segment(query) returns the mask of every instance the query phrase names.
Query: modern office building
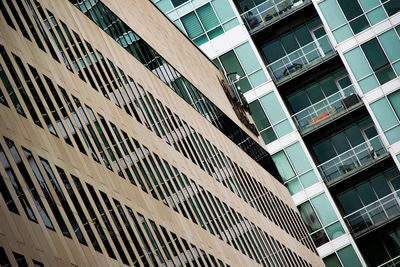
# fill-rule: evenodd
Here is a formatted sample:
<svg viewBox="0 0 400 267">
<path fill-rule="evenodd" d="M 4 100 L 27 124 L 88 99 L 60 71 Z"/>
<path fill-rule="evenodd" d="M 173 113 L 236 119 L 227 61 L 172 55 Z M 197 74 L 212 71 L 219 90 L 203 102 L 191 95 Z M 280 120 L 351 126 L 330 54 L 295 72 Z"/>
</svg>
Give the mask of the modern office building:
<svg viewBox="0 0 400 267">
<path fill-rule="evenodd" d="M 279 172 L 258 136 L 243 100 L 217 67 L 149 1 L 92 1 L 11 0 L 0 2 L 0 175 L 0 266 L 324 266 L 314 244 L 288 191 L 282 183 Z M 354 251 L 348 249 L 343 255 L 355 257 Z M 318 214 L 324 215 L 324 206 L 316 207 Z M 320 201 L 329 201 L 324 194 Z"/>
<path fill-rule="evenodd" d="M 394 266 L 400 263 L 400 204 L 399 200 L 400 136 L 400 0 L 184 0 L 151 0 L 209 57 L 239 89 L 248 103 L 254 121 L 261 136 L 297 206 L 320 255 L 327 266 Z M 357 255 L 358 260 L 347 256 L 348 251 Z"/>
</svg>

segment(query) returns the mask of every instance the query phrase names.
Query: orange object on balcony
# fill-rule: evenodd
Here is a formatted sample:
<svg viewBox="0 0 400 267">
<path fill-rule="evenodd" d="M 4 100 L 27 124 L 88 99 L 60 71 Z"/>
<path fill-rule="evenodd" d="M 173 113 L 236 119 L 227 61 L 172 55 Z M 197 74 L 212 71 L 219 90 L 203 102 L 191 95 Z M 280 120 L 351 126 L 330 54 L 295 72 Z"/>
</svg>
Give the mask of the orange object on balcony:
<svg viewBox="0 0 400 267">
<path fill-rule="evenodd" d="M 314 119 L 314 122 L 316 122 L 330 115 L 326 112 L 324 112 L 324 113 Z"/>
</svg>

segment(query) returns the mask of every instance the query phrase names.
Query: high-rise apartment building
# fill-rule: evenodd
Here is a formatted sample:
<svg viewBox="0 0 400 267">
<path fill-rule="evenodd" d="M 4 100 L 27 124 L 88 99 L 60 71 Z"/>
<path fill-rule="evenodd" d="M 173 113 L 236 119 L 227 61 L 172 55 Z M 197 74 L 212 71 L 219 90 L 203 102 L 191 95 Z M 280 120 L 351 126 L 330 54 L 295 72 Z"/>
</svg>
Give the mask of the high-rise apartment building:
<svg viewBox="0 0 400 267">
<path fill-rule="evenodd" d="M 249 104 L 253 119 L 261 136 L 297 206 L 320 255 L 327 266 L 395 266 L 400 263 L 400 204 L 399 200 L 400 136 L 400 1 L 396 0 L 174 0 L 152 0 L 193 42 L 199 46 L 240 90 Z"/>
<path fill-rule="evenodd" d="M 231 88 L 218 68 L 149 1 L 73 0 L 9 0 L 0 2 L 0 184 L 0 266 L 324 266 L 314 244 L 288 191 L 281 183 L 282 178 L 271 157 L 258 139 L 256 129 L 248 116 L 247 107 L 237 91 Z M 324 195 L 320 201 L 329 201 Z"/>
</svg>

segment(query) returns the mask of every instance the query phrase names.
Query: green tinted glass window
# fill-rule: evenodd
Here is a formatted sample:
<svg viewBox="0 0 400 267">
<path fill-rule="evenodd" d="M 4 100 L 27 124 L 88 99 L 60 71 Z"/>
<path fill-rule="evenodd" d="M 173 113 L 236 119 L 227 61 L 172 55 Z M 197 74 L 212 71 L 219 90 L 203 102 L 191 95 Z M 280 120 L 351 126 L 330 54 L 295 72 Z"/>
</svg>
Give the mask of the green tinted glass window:
<svg viewBox="0 0 400 267">
<path fill-rule="evenodd" d="M 298 208 L 300 213 L 303 220 L 306 225 L 308 230 L 310 233 L 315 231 L 321 228 L 321 225 L 318 219 L 318 217 L 314 211 L 310 203 L 308 201 L 298 206 Z"/>
<path fill-rule="evenodd" d="M 252 117 L 259 131 L 263 130 L 264 129 L 269 126 L 270 126 L 270 124 L 260 104 L 258 100 L 255 101 L 249 104 L 250 112 L 251 110 Z"/>
<path fill-rule="evenodd" d="M 303 150 L 301 144 L 297 142 L 286 148 L 286 150 L 287 154 L 293 165 L 297 173 L 300 174 L 310 169 L 311 167 L 306 155 Z"/>
<path fill-rule="evenodd" d="M 184 3 L 190 1 L 188 0 L 171 0 L 172 3 L 174 7 L 176 7 Z"/>
<path fill-rule="evenodd" d="M 196 10 L 201 22 L 202 22 L 203 26 L 205 29 L 207 31 L 219 25 L 219 22 L 217 18 L 215 13 L 210 4 L 207 4 L 201 7 Z"/>
<path fill-rule="evenodd" d="M 342 249 L 337 252 L 344 266 L 345 267 L 360 267 L 362 266 L 352 246 L 350 245 Z"/>
<path fill-rule="evenodd" d="M 348 21 L 362 14 L 362 10 L 357 1 L 358 0 L 338 0 L 338 2 L 342 10 Z"/>
<path fill-rule="evenodd" d="M 279 152 L 271 156 L 284 182 L 295 176 L 295 174 L 284 152 L 282 151 Z"/>
<path fill-rule="evenodd" d="M 323 259 L 324 262 L 326 267 L 342 267 L 342 266 L 338 258 L 335 253 L 332 254 L 324 258 Z"/>
<path fill-rule="evenodd" d="M 229 51 L 229 52 L 221 56 L 220 59 L 224 68 L 227 73 L 235 72 L 241 77 L 245 75 L 243 70 L 234 52 L 233 51 Z"/>
<path fill-rule="evenodd" d="M 400 90 L 397 90 L 397 91 L 389 95 L 388 94 L 388 98 L 399 120 L 400 118 Z"/>
<path fill-rule="evenodd" d="M 194 12 L 192 12 L 182 17 L 181 20 L 187 33 L 190 38 L 194 38 L 198 36 L 204 32 L 196 15 Z"/>
<path fill-rule="evenodd" d="M 361 45 L 361 47 L 374 71 L 375 71 L 381 68 L 389 63 L 383 51 L 376 38 L 373 39 Z"/>
<path fill-rule="evenodd" d="M 334 211 L 329 200 L 328 199 L 325 193 L 322 194 L 317 196 L 311 199 L 311 201 L 321 221 L 324 226 L 331 223 L 336 220 L 337 220 L 337 216 Z"/>
</svg>

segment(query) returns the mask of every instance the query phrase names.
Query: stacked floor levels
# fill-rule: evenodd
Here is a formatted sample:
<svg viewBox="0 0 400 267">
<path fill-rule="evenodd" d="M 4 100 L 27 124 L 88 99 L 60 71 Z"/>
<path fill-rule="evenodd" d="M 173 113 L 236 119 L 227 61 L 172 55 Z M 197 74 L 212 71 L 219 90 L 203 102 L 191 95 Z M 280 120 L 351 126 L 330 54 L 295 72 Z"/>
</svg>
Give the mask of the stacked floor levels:
<svg viewBox="0 0 400 267">
<path fill-rule="evenodd" d="M 247 116 L 245 107 L 225 95 L 230 86 L 215 65 L 148 1 L 89 1 L 12 0 L 0 2 L 0 166 L 0 266 L 270 266 L 323 266 L 322 262 L 289 193 L 279 180 L 280 176 L 270 156 L 259 143 L 254 126 Z"/>
<path fill-rule="evenodd" d="M 399 260 L 400 203 L 398 199 L 400 158 L 400 24 L 400 1 L 396 0 L 214 0 L 152 0 L 156 5 L 211 58 L 243 94 L 248 103 L 256 126 L 283 179 L 300 211 L 320 255 L 328 266 L 395 265 Z"/>
</svg>

